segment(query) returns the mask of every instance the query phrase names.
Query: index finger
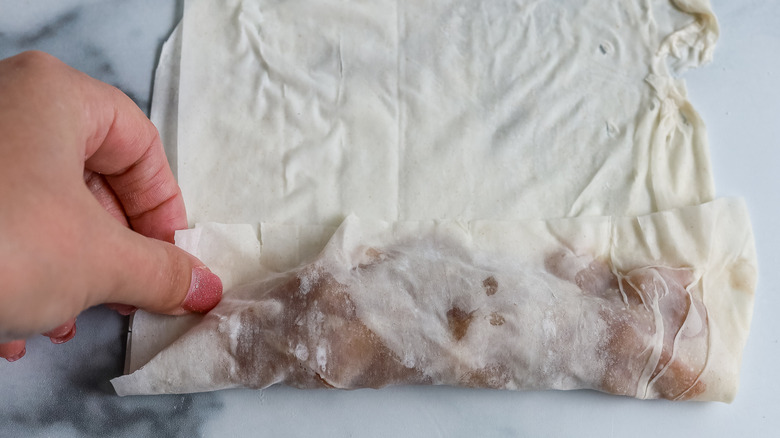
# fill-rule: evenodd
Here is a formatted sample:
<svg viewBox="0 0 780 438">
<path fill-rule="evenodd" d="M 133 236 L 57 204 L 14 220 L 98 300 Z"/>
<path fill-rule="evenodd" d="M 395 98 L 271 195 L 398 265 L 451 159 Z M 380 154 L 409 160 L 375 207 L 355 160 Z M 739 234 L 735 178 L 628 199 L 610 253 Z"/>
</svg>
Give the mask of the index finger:
<svg viewBox="0 0 780 438">
<path fill-rule="evenodd" d="M 132 229 L 146 236 L 173 242 L 174 230 L 187 228 L 186 213 L 182 196 L 168 163 L 157 129 L 130 98 L 116 88 L 81 74 L 84 113 L 83 126 L 86 137 L 85 168 L 103 175 L 121 203 Z"/>
</svg>

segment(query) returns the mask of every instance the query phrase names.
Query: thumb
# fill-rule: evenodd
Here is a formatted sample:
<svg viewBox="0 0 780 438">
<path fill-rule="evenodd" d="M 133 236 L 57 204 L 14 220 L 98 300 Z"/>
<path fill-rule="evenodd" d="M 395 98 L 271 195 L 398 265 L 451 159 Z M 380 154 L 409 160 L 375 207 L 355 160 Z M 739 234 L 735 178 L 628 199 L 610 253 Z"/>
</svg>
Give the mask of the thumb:
<svg viewBox="0 0 780 438">
<path fill-rule="evenodd" d="M 175 315 L 191 312 L 207 312 L 217 305 L 222 296 L 222 283 L 218 276 L 212 272 L 198 259 L 170 243 L 146 237 L 127 228 L 116 226 L 111 230 L 115 233 L 113 245 L 100 245 L 103 250 L 113 254 L 96 254 L 104 262 L 98 262 L 98 266 L 104 266 L 103 272 L 111 274 L 113 284 L 97 299 L 102 303 L 119 303 L 134 306 L 151 312 Z"/>
</svg>

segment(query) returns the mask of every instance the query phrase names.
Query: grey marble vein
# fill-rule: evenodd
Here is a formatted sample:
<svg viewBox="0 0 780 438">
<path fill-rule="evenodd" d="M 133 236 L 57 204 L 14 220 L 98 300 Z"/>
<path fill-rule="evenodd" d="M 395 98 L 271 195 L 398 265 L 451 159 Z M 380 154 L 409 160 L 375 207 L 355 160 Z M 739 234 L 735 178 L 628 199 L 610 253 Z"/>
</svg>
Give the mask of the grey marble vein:
<svg viewBox="0 0 780 438">
<path fill-rule="evenodd" d="M 17 363 L 0 363 L 0 436 L 25 436 L 31 433 L 56 436 L 199 436 L 201 428 L 210 415 L 221 408 L 221 404 L 213 394 L 198 394 L 178 396 L 121 398 L 116 396 L 108 381 L 122 372 L 123 343 L 126 321 L 108 309 L 94 307 L 79 317 L 77 338 L 64 345 L 53 345 L 44 337 L 30 339 L 27 356 Z"/>
<path fill-rule="evenodd" d="M 0 58 L 5 58 L 26 50 L 41 50 L 56 56 L 68 64 L 98 79 L 118 87 L 127 94 L 148 114 L 153 74 L 161 45 L 180 18 L 183 1 L 123 0 L 58 0 L 34 1 L 0 0 Z"/>
</svg>

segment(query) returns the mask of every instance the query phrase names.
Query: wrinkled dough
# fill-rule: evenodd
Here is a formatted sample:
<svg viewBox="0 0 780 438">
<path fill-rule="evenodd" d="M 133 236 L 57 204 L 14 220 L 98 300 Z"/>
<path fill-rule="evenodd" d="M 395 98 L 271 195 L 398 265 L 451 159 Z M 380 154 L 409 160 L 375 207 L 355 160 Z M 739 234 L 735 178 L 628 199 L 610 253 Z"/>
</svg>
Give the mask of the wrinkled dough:
<svg viewBox="0 0 780 438">
<path fill-rule="evenodd" d="M 689 344 L 706 344 L 708 332 L 703 304 L 685 288 L 693 286 L 690 270 L 649 266 L 616 276 L 604 262 L 563 254 L 549 256 L 545 271 L 518 265 L 511 272 L 478 264 L 474 256 L 453 244 L 421 240 L 385 248 L 366 248 L 362 263 L 345 267 L 327 253 L 313 263 L 286 275 L 286 280 L 268 290 L 263 282 L 250 287 L 241 306 L 229 306 L 231 313 L 222 314 L 217 307 L 214 316 L 237 321 L 225 335 L 233 336 L 237 383 L 258 389 L 279 382 L 303 388 L 323 387 L 348 389 L 403 384 L 437 384 L 508 389 L 585 388 L 644 398 L 690 399 L 706 389 L 699 377 L 705 365 L 706 348 L 679 353 L 678 349 Z M 698 330 L 682 331 L 689 319 L 698 321 Z M 384 305 L 373 305 L 378 298 Z"/>
<path fill-rule="evenodd" d="M 279 226 L 263 228 L 262 253 L 253 227 L 211 224 L 178 233 L 176 241 L 232 282 L 222 302 L 202 320 L 132 374 L 111 380 L 118 394 L 186 393 L 244 386 L 259 388 L 282 382 L 304 387 L 330 386 L 340 388 L 373 387 L 404 383 L 426 383 L 514 389 L 564 389 L 591 388 L 639 397 L 731 401 L 736 393 L 741 356 L 749 328 L 756 274 L 755 248 L 744 203 L 731 198 L 704 205 L 639 217 L 609 217 L 520 222 L 381 222 L 348 217 L 317 256 L 306 246 L 297 246 L 304 261 L 279 263 L 272 249 L 295 242 L 294 237 L 328 230 Z M 275 272 L 269 266 L 293 266 Z"/>
</svg>

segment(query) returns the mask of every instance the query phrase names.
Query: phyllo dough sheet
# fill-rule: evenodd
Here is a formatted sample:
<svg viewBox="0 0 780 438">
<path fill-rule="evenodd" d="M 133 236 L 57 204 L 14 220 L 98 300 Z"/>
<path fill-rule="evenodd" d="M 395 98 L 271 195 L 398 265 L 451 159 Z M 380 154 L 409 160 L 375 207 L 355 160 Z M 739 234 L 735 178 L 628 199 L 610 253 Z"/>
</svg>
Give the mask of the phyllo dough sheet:
<svg viewBox="0 0 780 438">
<path fill-rule="evenodd" d="M 191 222 L 319 224 L 337 226 L 347 214 L 383 220 L 554 218 L 581 215 L 635 215 L 713 200 L 714 191 L 703 124 L 687 100 L 684 84 L 669 73 L 669 60 L 695 65 L 708 60 L 719 30 L 706 1 L 603 1 L 341 0 L 231 0 L 220 2 L 189 0 L 182 23 L 181 74 L 178 113 L 178 174 Z"/>
<path fill-rule="evenodd" d="M 741 203 L 730 200 L 712 201 L 714 192 L 704 127 L 676 73 L 709 61 L 719 33 L 708 0 L 601 1 L 311 0 L 187 0 L 183 20 L 164 47 L 156 78 L 152 117 L 159 127 L 195 228 L 177 235 L 177 244 L 194 253 L 223 277 L 225 301 L 208 316 L 167 317 L 138 312 L 133 319 L 127 371 L 136 373 L 113 381 L 120 394 L 203 391 L 236 386 L 263 387 L 278 382 L 299 386 L 349 388 L 414 383 L 510 388 L 590 388 L 643 398 L 730 400 L 735 391 L 742 346 L 749 327 L 755 267 L 749 223 Z M 214 357 L 201 357 L 199 348 L 214 348 Z M 392 324 L 405 319 L 415 322 L 400 330 Z"/>
<path fill-rule="evenodd" d="M 633 397 L 730 401 L 736 392 L 741 355 L 751 315 L 756 272 L 753 239 L 743 203 L 729 198 L 700 206 L 637 217 L 599 217 L 526 221 L 449 221 L 387 222 L 347 217 L 320 254 L 299 267 L 277 273 L 273 267 L 292 256 L 312 250 L 291 245 L 304 226 L 276 226 L 260 259 L 252 227 L 209 224 L 177 234 L 177 243 L 210 264 L 229 281 L 240 275 L 249 282 L 233 289 L 214 310 L 135 373 L 112 380 L 119 395 L 196 392 L 236 387 L 262 388 L 279 382 L 304 388 L 355 388 L 405 384 L 439 384 L 514 389 L 594 389 Z"/>
</svg>

